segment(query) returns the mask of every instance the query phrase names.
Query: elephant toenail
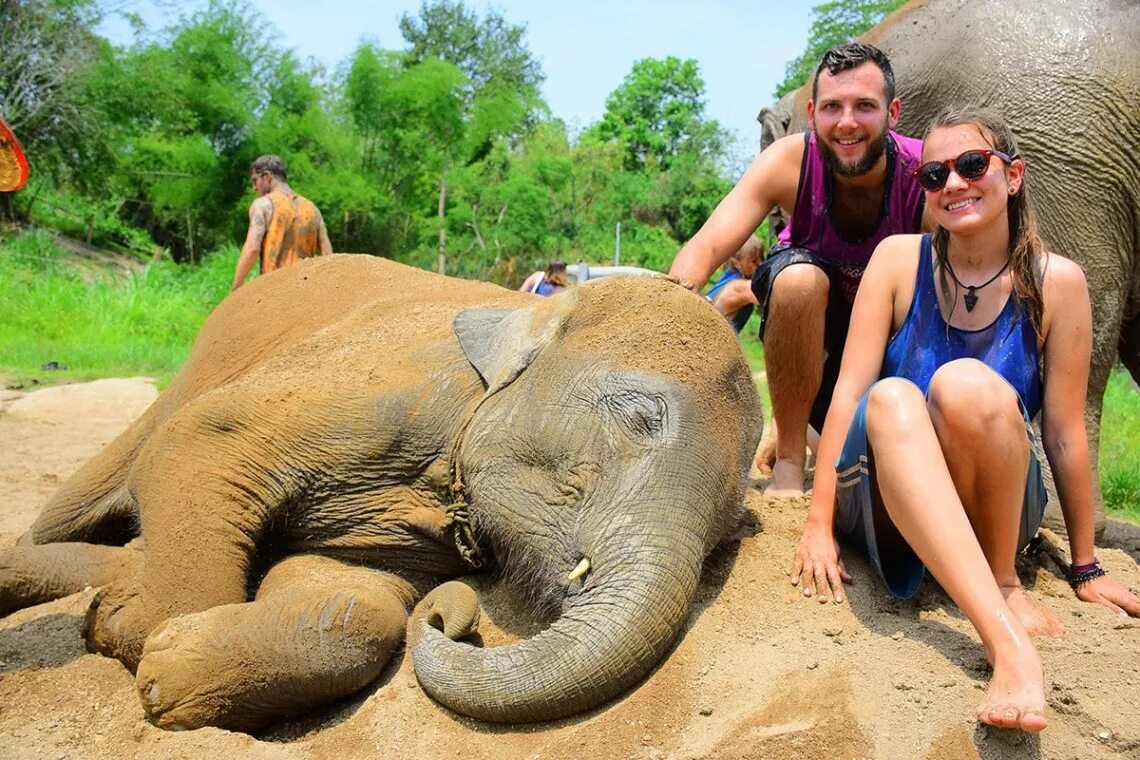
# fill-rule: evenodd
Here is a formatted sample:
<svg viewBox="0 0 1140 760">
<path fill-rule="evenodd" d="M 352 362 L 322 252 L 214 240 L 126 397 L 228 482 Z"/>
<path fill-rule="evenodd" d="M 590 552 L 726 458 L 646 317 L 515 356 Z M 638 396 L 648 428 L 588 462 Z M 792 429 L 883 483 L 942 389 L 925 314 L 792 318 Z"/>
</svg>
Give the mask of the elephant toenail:
<svg viewBox="0 0 1140 760">
<path fill-rule="evenodd" d="M 160 693 L 157 683 L 152 683 L 146 691 L 146 698 L 148 703 L 151 708 L 155 708 L 158 706 Z"/>
</svg>

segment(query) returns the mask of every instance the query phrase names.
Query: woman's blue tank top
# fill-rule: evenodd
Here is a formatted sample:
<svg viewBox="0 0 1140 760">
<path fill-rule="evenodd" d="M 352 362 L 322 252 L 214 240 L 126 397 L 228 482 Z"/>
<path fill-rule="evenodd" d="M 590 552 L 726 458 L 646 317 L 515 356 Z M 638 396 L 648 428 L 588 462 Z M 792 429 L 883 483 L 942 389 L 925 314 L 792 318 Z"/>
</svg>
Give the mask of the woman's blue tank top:
<svg viewBox="0 0 1140 760">
<path fill-rule="evenodd" d="M 914 294 L 905 320 L 886 347 L 881 377 L 901 377 L 911 380 L 925 393 L 936 370 L 944 364 L 959 358 L 974 358 L 991 367 L 1014 388 L 1032 419 L 1041 409 L 1042 390 L 1036 334 L 1027 314 L 1018 312 L 1013 293 L 993 323 L 978 330 L 965 330 L 948 325 L 943 318 L 938 303 L 932 260 L 931 235 L 922 237 Z"/>
</svg>

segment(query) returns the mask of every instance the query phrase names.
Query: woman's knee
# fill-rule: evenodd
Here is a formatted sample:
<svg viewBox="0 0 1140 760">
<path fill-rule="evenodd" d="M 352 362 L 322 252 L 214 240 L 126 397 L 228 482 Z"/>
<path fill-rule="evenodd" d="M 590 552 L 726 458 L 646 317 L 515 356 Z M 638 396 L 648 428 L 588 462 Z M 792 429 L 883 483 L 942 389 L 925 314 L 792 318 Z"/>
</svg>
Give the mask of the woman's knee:
<svg viewBox="0 0 1140 760">
<path fill-rule="evenodd" d="M 892 377 L 884 379 L 874 384 L 868 393 L 866 413 L 867 434 L 873 444 L 887 436 L 897 440 L 911 431 L 927 416 L 925 400 L 921 391 L 915 384 L 903 378 Z"/>
<path fill-rule="evenodd" d="M 972 359 L 960 359 L 945 364 L 935 372 L 928 389 L 927 402 L 931 418 L 939 429 L 952 428 L 960 432 L 992 437 L 1004 427 L 1014 431 L 1023 428 L 1023 420 L 1015 391 L 1000 375 L 982 362 Z"/>
</svg>

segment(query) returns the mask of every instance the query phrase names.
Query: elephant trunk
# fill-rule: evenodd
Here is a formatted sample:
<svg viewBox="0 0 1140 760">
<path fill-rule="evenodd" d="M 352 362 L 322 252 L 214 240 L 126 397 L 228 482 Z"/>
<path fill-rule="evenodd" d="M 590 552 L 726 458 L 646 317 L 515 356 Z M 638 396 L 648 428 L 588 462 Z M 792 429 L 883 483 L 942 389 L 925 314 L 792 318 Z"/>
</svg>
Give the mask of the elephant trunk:
<svg viewBox="0 0 1140 760">
<path fill-rule="evenodd" d="M 697 534 L 680 546 L 675 535 L 626 540 L 625 551 L 597 555 L 581 592 L 566 599 L 562 614 L 550 627 L 532 638 L 496 648 L 479 648 L 449 639 L 422 619 L 413 622 L 413 658 L 417 675 L 426 692 L 451 709 L 474 718 L 494 722 L 524 722 L 553 720 L 583 712 L 629 689 L 659 662 L 684 623 L 698 583 L 704 547 Z"/>
</svg>

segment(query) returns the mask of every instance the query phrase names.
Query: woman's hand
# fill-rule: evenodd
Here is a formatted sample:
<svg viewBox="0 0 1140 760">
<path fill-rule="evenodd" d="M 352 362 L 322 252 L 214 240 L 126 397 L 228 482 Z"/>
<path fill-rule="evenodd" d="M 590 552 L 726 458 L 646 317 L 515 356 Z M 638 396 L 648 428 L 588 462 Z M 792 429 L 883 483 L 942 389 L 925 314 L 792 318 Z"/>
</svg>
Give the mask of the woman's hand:
<svg viewBox="0 0 1140 760">
<path fill-rule="evenodd" d="M 789 574 L 793 586 L 802 585 L 804 596 L 809 597 L 815 594 L 821 603 L 826 603 L 828 590 L 835 603 L 842 603 L 844 599 L 843 584 L 853 582 L 841 561 L 839 546 L 829 525 L 825 525 L 809 520 L 795 554 Z"/>
<path fill-rule="evenodd" d="M 1076 589 L 1076 594 L 1079 599 L 1086 602 L 1100 604 L 1109 608 L 1121 615 L 1140 617 L 1140 597 L 1130 589 L 1126 589 L 1107 576 L 1102 576 L 1080 584 Z"/>
</svg>

